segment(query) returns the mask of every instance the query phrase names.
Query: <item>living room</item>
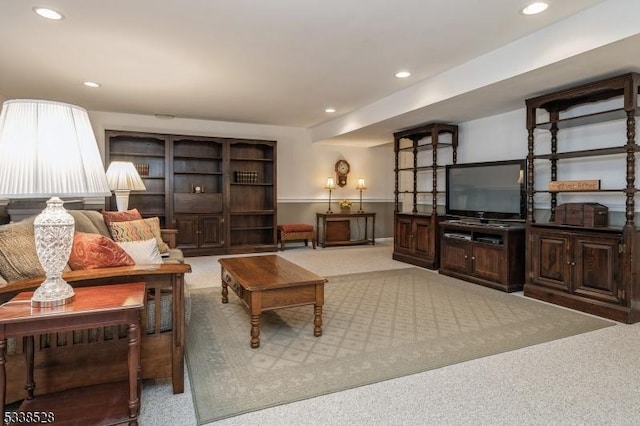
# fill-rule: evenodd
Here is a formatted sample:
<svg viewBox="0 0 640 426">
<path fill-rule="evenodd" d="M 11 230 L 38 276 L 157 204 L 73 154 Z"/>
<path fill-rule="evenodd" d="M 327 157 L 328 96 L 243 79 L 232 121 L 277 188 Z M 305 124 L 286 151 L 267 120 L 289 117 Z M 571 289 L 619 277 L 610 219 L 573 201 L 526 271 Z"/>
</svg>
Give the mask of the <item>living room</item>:
<svg viewBox="0 0 640 426">
<path fill-rule="evenodd" d="M 290 87 L 272 79 L 285 67 L 264 68 L 266 77 L 250 76 L 207 98 L 205 86 L 186 84 L 203 74 L 221 72 L 210 61 L 194 62 L 191 56 L 203 44 L 214 45 L 211 32 L 188 49 L 177 48 L 169 37 L 153 40 L 157 33 L 137 35 L 124 30 L 141 12 L 122 5 L 105 7 L 110 14 L 81 29 L 103 52 L 79 54 L 79 64 L 57 59 L 50 53 L 63 48 L 51 28 L 41 29 L 31 6 L 12 0 L 2 5 L 1 32 L 8 39 L 27 32 L 31 35 L 5 51 L 0 69 L 0 101 L 23 98 L 45 99 L 73 103 L 86 109 L 104 161 L 107 130 L 277 141 L 277 223 L 316 223 L 316 214 L 328 211 L 327 177 L 335 176 L 334 164 L 342 158 L 350 163 L 347 185 L 332 190 L 332 209 L 338 211 L 338 200 L 351 200 L 357 207 L 361 194 L 355 185 L 360 177 L 367 182 L 362 194 L 364 211 L 376 213 L 375 247 L 305 249 L 294 245 L 279 254 L 288 258 L 331 265 L 317 268 L 321 275 L 330 276 L 412 266 L 391 260 L 394 232 L 394 161 L 393 132 L 435 121 L 459 125 L 458 164 L 523 159 L 529 154 L 525 99 L 640 69 L 636 53 L 640 31 L 633 17 L 640 8 L 633 0 L 550 2 L 551 18 L 532 17 L 535 24 L 528 24 L 512 2 L 498 1 L 491 5 L 497 20 L 475 22 L 477 34 L 487 34 L 487 40 L 455 57 L 439 56 L 414 41 L 410 56 L 422 58 L 404 62 L 385 60 L 390 79 L 378 87 L 367 81 L 358 98 L 347 98 L 359 66 L 352 65 L 350 83 L 329 73 L 338 72 L 335 58 L 332 67 L 311 61 L 320 74 L 304 83 L 296 79 Z M 505 405 L 526 406 L 529 417 L 524 423 L 628 423 L 637 413 L 631 378 L 637 373 L 632 354 L 637 353 L 637 326 L 621 324 L 591 333 L 423 373 L 222 420 L 219 424 L 276 423 L 381 423 L 385 417 L 393 423 L 480 423 L 516 421 L 518 411 Z M 413 15 L 420 26 L 432 7 L 442 14 L 452 49 L 474 38 L 456 39 L 453 34 L 475 14 L 433 3 L 408 2 L 406 11 L 375 5 L 367 12 L 356 1 L 318 12 L 318 32 L 340 14 L 343 36 L 349 33 L 348 17 L 377 20 L 375 25 L 359 21 L 353 24 L 390 33 L 407 22 L 381 19 L 388 15 Z M 143 390 L 141 423 L 163 420 L 169 423 L 195 423 L 193 412 L 187 421 L 170 413 L 185 405 L 193 411 L 190 392 L 176 395 L 162 385 L 158 391 Z M 297 5 L 288 16 L 284 8 L 294 6 L 285 1 L 247 13 L 247 27 L 256 29 L 255 42 L 279 24 L 291 25 L 290 32 L 303 31 L 300 26 L 313 12 Z M 186 27 L 200 28 L 216 10 L 198 4 L 192 13 L 169 1 L 158 10 L 155 24 L 168 23 L 178 9 Z M 574 169 L 562 179 L 599 179 L 606 182 L 623 180 L 619 164 L 592 163 L 587 171 Z M 66 16 L 54 24 L 64 29 L 79 16 L 92 17 L 92 7 L 63 2 L 52 5 Z M 618 123 L 598 127 L 596 136 L 577 130 L 570 143 L 626 133 Z M 359 62 L 362 45 L 375 52 L 364 35 L 350 50 L 335 53 L 342 63 Z M 265 35 L 264 45 L 246 55 L 234 73 L 241 74 L 254 67 L 247 58 L 265 59 L 262 51 L 276 42 Z M 395 70 L 415 64 L 436 63 L 441 69 L 413 70 L 414 76 L 402 80 L 392 77 Z M 184 74 L 174 86 L 165 85 L 153 68 L 166 67 Z M 625 199 L 607 199 L 610 217 L 624 221 Z M 300 63 L 316 51 L 326 61 L 319 44 L 294 45 Z M 358 70 L 382 72 L 383 65 L 365 55 Z M 567 358 L 579 352 L 580 372 L 568 368 L 570 361 L 554 364 L 550 361 Z M 95 90 L 69 87 L 93 77 L 103 85 Z M 99 209 L 105 204 L 102 196 L 85 199 L 85 207 Z M 131 80 L 114 88 L 118 65 Z M 294 61 L 285 52 L 270 59 L 275 65 Z M 40 52 L 29 59 L 20 58 L 12 49 Z M 575 387 L 593 392 L 590 397 L 570 395 Z M 351 256 L 372 256 L 353 269 Z M 538 195 L 535 203 L 541 209 L 547 209 L 550 201 Z M 272 84 L 281 91 L 278 97 L 264 87 Z M 194 277 L 198 265 L 208 262 L 194 257 Z M 605 354 L 615 346 L 615 363 Z M 505 9 L 514 10 L 515 17 L 503 18 Z M 506 390 L 497 389 L 492 380 L 501 380 Z M 544 372 L 537 370 L 531 358 L 544 365 Z M 8 200 L 0 201 L 0 213 L 5 213 Z M 608 402 L 596 408 L 588 406 L 596 400 Z M 310 70 L 302 66 L 293 72 L 305 75 Z M 240 15 L 219 13 L 228 20 L 236 19 Z M 180 92 L 189 93 L 181 103 L 175 95 Z M 495 34 L 496 28 L 504 28 L 504 39 Z M 117 12 L 130 16 L 114 22 Z M 327 46 L 339 47 L 340 41 L 333 39 Z M 338 109 L 335 113 L 324 112 L 329 105 Z M 85 64 L 95 60 L 99 65 L 94 69 Z M 115 60 L 118 50 L 129 54 Z M 310 81 L 317 86 L 305 93 Z M 614 386 L 625 388 L 620 397 Z M 300 98 L 315 98 L 315 102 L 303 102 Z M 442 390 L 454 383 L 457 390 Z M 594 201 L 588 195 L 577 201 Z M 334 417 L 337 405 L 342 417 Z M 261 19 L 272 25 L 258 26 Z M 396 411 L 408 414 L 396 418 Z"/>
</svg>

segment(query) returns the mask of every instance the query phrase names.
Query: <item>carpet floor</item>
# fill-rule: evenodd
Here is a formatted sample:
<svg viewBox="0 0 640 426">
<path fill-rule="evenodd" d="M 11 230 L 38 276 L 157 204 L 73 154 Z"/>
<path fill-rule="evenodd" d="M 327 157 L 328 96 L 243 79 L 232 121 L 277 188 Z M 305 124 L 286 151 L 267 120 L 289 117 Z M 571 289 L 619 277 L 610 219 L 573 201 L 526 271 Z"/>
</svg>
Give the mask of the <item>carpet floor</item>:
<svg viewBox="0 0 640 426">
<path fill-rule="evenodd" d="M 186 354 L 197 420 L 201 424 L 265 408 L 412 374 L 570 336 L 613 325 L 613 322 L 524 298 L 517 297 L 417 268 L 351 274 L 330 277 L 325 289 L 323 337 L 313 337 L 313 307 L 305 306 L 268 312 L 261 316 L 261 346 L 257 350 L 249 347 L 249 319 L 247 311 L 236 296 L 230 293 L 229 304 L 221 304 L 219 288 L 204 288 L 191 290 L 192 310 L 186 338 Z"/>
</svg>

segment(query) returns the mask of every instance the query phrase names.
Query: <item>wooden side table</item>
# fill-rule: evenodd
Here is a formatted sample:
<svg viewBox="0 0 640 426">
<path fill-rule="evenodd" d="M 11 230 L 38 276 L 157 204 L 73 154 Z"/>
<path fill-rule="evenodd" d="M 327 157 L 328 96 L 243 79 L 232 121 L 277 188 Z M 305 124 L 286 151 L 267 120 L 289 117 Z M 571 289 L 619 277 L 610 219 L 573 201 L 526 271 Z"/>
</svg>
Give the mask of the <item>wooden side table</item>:
<svg viewBox="0 0 640 426">
<path fill-rule="evenodd" d="M 140 329 L 141 313 L 144 308 L 146 295 L 144 282 L 116 285 L 75 288 L 76 298 L 72 303 L 52 308 L 31 308 L 30 302 L 33 292 L 21 293 L 0 307 L 0 393 L 2 400 L 2 419 L 8 419 L 17 424 L 39 423 L 72 424 L 114 424 L 129 422 L 136 424 L 140 408 L 141 375 L 140 354 Z M 128 324 L 128 381 L 95 385 L 35 397 L 35 386 L 33 375 L 34 349 L 34 335 L 55 332 L 119 325 Z M 27 396 L 17 412 L 5 413 L 6 382 L 5 357 L 8 336 L 24 338 L 25 351 Z"/>
<path fill-rule="evenodd" d="M 376 213 L 358 212 L 360 213 L 316 213 L 316 227 L 318 243 L 321 247 L 372 244 L 370 245 L 375 245 L 375 227 Z M 349 224 L 351 220 L 358 220 L 364 217 L 364 236 L 354 240 L 350 240 L 350 226 Z M 371 226 L 371 233 L 369 237 L 369 226 Z M 371 219 L 371 225 L 369 225 L 369 219 Z"/>
</svg>

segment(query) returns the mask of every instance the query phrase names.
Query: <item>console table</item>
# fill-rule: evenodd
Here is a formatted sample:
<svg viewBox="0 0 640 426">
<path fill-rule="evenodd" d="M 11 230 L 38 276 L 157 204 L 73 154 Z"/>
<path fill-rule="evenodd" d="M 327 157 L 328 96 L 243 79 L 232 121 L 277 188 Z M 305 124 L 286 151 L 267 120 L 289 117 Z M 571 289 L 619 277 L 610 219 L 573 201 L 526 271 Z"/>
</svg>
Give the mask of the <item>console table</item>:
<svg viewBox="0 0 640 426">
<path fill-rule="evenodd" d="M 376 213 L 369 213 L 363 212 L 361 213 L 316 213 L 316 229 L 318 232 L 318 245 L 323 247 L 352 245 L 375 244 L 375 219 Z M 352 240 L 350 236 L 350 228 L 349 223 L 353 220 L 359 221 L 364 218 L 364 235 L 359 235 L 360 238 Z M 326 238 L 332 235 L 337 236 L 338 239 Z M 369 234 L 369 227 L 371 232 Z"/>
<path fill-rule="evenodd" d="M 15 423 L 95 424 L 114 424 L 128 422 L 135 424 L 140 408 L 141 375 L 140 350 L 140 318 L 145 302 L 145 283 L 133 283 L 105 286 L 75 288 L 75 301 L 65 305 L 49 308 L 32 308 L 30 302 L 33 292 L 24 292 L 0 306 L 0 393 L 2 400 L 2 419 L 8 419 Z M 128 380 L 90 386 L 48 394 L 35 396 L 35 385 L 33 372 L 34 354 L 34 335 L 63 331 L 119 325 L 128 324 Z M 6 369 L 5 371 L 7 340 L 10 337 L 23 337 L 26 368 L 26 397 L 17 412 L 5 412 Z"/>
</svg>

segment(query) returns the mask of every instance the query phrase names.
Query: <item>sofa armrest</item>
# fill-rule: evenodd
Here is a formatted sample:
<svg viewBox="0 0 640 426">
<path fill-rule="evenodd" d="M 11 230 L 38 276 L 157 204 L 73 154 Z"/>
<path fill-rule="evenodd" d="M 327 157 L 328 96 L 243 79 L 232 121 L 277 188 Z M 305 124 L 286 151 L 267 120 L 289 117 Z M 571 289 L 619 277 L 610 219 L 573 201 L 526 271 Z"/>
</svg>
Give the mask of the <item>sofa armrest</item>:
<svg viewBox="0 0 640 426">
<path fill-rule="evenodd" d="M 176 229 L 161 229 L 161 237 L 164 242 L 170 247 L 168 248 L 176 248 L 176 241 L 178 230 Z"/>
<path fill-rule="evenodd" d="M 71 271 L 63 273 L 63 279 L 70 283 L 94 282 L 98 284 L 101 282 L 108 284 L 110 280 L 115 280 L 126 277 L 139 277 L 153 275 L 169 275 L 182 274 L 191 272 L 191 265 L 183 263 L 181 264 L 134 265 L 80 270 Z M 0 301 L 6 300 L 18 292 L 32 290 L 38 287 L 44 279 L 44 277 L 38 277 L 18 281 L 10 282 L 0 288 Z M 9 297 L 5 297 L 8 293 Z"/>
</svg>

